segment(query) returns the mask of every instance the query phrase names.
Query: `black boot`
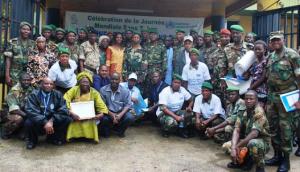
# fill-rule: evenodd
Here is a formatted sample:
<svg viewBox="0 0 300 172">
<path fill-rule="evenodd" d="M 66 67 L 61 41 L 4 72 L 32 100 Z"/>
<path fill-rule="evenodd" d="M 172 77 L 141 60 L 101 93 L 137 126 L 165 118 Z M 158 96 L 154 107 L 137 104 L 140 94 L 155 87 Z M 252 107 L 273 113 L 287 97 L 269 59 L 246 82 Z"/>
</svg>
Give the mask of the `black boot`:
<svg viewBox="0 0 300 172">
<path fill-rule="evenodd" d="M 274 156 L 270 159 L 265 161 L 265 164 L 268 166 L 276 166 L 280 165 L 282 158 L 282 152 L 278 150 L 274 150 Z"/>
<path fill-rule="evenodd" d="M 265 172 L 265 171 L 264 167 L 256 167 L 256 172 Z"/>
<path fill-rule="evenodd" d="M 289 154 L 287 153 L 285 153 L 280 165 L 278 168 L 277 172 L 288 172 L 290 168 L 290 163 Z"/>
<path fill-rule="evenodd" d="M 178 135 L 183 138 L 189 138 L 189 136 L 185 128 L 178 128 Z"/>
<path fill-rule="evenodd" d="M 300 141 L 298 137 L 297 145 L 298 143 L 298 148 L 295 153 L 295 157 L 296 156 L 300 157 Z"/>
<path fill-rule="evenodd" d="M 252 158 L 248 155 L 245 159 L 245 160 L 241 168 L 243 171 L 250 171 L 252 168 L 254 163 Z"/>
</svg>

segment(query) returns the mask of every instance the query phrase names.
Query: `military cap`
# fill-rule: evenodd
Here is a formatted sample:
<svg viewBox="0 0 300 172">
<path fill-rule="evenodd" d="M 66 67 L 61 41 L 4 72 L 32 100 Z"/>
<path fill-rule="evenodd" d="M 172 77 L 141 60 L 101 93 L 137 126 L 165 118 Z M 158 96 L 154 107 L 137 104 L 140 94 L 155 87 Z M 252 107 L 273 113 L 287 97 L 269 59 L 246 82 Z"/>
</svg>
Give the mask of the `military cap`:
<svg viewBox="0 0 300 172">
<path fill-rule="evenodd" d="M 204 33 L 204 35 L 213 35 L 215 33 L 210 30 L 205 30 Z"/>
<path fill-rule="evenodd" d="M 177 30 L 176 28 L 176 33 L 181 32 L 181 33 L 185 33 L 186 32 L 182 29 L 178 28 Z"/>
<path fill-rule="evenodd" d="M 231 25 L 230 30 L 236 30 L 234 31 L 244 32 L 244 30 L 242 26 L 240 25 Z"/>
<path fill-rule="evenodd" d="M 77 32 L 74 30 L 76 29 L 71 28 L 67 29 L 67 33 L 66 31 L 67 35 L 69 33 L 74 33 L 76 36 Z"/>
<path fill-rule="evenodd" d="M 87 33 L 87 30 L 85 28 L 81 28 L 80 27 L 79 32 L 83 31 L 83 32 Z"/>
<path fill-rule="evenodd" d="M 64 54 L 68 54 L 69 56 L 70 53 L 69 48 L 63 46 L 59 46 L 58 49 L 58 53 L 59 55 Z"/>
<path fill-rule="evenodd" d="M 252 35 L 255 37 L 257 36 L 257 34 L 253 32 L 248 33 Z"/>
<path fill-rule="evenodd" d="M 43 25 L 42 27 L 42 31 L 52 31 L 53 30 L 51 26 L 49 25 Z"/>
<path fill-rule="evenodd" d="M 226 35 L 231 35 L 231 33 L 228 29 L 224 28 L 222 30 L 221 28 L 220 34 L 223 35 L 221 34 Z"/>
<path fill-rule="evenodd" d="M 56 28 L 55 32 L 61 32 L 65 33 L 65 30 L 62 28 Z"/>
<path fill-rule="evenodd" d="M 193 32 L 198 33 L 195 29 L 191 29 L 190 32 L 191 34 Z"/>
<path fill-rule="evenodd" d="M 204 88 L 211 90 L 213 89 L 213 87 L 211 83 L 207 82 L 203 82 L 201 87 Z"/>
<path fill-rule="evenodd" d="M 241 90 L 237 87 L 234 86 L 230 86 L 225 90 L 229 92 L 236 91 L 237 91 Z"/>
<path fill-rule="evenodd" d="M 173 80 L 178 80 L 182 81 L 183 80 L 181 76 L 178 74 L 174 73 L 172 77 Z"/>
<path fill-rule="evenodd" d="M 284 37 L 284 32 L 282 31 L 274 31 L 276 32 L 271 32 L 270 35 L 270 40 L 274 39 L 275 38 L 283 39 Z"/>
<path fill-rule="evenodd" d="M 20 28 L 21 28 L 26 25 L 30 28 L 31 31 L 32 29 L 32 25 L 29 23 L 25 21 L 22 21 L 20 24 Z"/>
<path fill-rule="evenodd" d="M 149 30 L 147 29 L 141 29 L 141 32 L 149 32 Z"/>
<path fill-rule="evenodd" d="M 149 28 L 148 31 L 150 33 L 156 33 L 157 35 L 158 32 L 156 28 Z"/>
<path fill-rule="evenodd" d="M 53 24 L 49 24 L 49 25 L 52 29 L 53 31 L 56 30 L 57 27 Z"/>
<path fill-rule="evenodd" d="M 191 48 L 189 53 L 192 54 L 193 53 L 198 55 L 199 57 L 200 53 L 199 50 L 195 48 Z"/>
</svg>

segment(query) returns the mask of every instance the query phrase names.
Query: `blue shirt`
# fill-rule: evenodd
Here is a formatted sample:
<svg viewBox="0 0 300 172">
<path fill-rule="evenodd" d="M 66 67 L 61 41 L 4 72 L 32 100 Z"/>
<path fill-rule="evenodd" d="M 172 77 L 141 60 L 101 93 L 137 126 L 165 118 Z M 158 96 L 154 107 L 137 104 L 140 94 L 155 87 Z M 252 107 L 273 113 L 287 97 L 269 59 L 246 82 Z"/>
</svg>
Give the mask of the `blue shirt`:
<svg viewBox="0 0 300 172">
<path fill-rule="evenodd" d="M 93 88 L 95 88 L 99 93 L 100 91 L 100 90 L 102 87 L 107 85 L 110 84 L 110 78 L 106 77 L 107 78 L 104 78 L 98 75 L 94 75 L 93 78 Z"/>
<path fill-rule="evenodd" d="M 173 65 L 172 67 L 173 55 L 173 48 L 171 47 L 167 49 L 167 69 L 165 78 L 165 82 L 169 85 L 171 85 L 172 79 L 172 74 L 173 70 L 172 72 Z"/>
</svg>

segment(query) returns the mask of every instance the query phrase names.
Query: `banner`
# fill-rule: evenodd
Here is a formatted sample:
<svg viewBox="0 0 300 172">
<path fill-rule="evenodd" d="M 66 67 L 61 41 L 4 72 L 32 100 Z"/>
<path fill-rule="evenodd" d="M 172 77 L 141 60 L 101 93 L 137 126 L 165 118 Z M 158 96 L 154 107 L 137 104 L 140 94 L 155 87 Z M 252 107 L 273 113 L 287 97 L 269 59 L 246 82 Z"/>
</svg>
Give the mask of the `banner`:
<svg viewBox="0 0 300 172">
<path fill-rule="evenodd" d="M 175 35 L 175 29 L 181 29 L 188 33 L 189 33 L 191 29 L 198 31 L 198 33 L 202 34 L 204 19 L 200 17 L 198 18 L 188 18 L 166 17 L 143 16 L 125 15 L 104 14 L 98 13 L 74 12 L 70 11 L 66 11 L 65 20 L 65 27 L 66 29 L 71 27 L 75 29 L 85 28 L 87 26 L 92 26 L 96 30 L 97 30 L 99 35 L 105 34 L 108 32 L 123 32 L 129 29 L 130 30 L 140 33 L 141 29 L 156 28 L 160 35 Z"/>
</svg>

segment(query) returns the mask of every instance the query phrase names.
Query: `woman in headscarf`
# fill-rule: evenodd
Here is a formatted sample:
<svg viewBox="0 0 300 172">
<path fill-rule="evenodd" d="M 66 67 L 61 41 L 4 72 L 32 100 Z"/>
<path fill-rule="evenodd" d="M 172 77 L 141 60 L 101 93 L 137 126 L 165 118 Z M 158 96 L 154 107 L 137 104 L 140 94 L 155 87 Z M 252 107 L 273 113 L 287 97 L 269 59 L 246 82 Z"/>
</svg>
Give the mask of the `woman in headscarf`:
<svg viewBox="0 0 300 172">
<path fill-rule="evenodd" d="M 108 36 L 104 35 L 102 35 L 101 37 L 100 35 L 99 42 L 100 58 L 100 65 L 105 65 L 106 63 L 106 51 L 109 45 L 110 40 Z"/>
<path fill-rule="evenodd" d="M 29 61 L 27 65 L 27 73 L 31 76 L 32 80 L 32 84 L 35 86 L 37 86 L 42 79 L 48 76 L 48 72 L 51 66 L 56 62 L 56 58 L 54 53 L 46 47 L 46 38 L 42 36 L 41 36 L 36 39 L 36 48 L 31 52 L 30 53 L 29 57 Z"/>
<path fill-rule="evenodd" d="M 93 119 L 85 120 L 80 120 L 79 116 L 75 113 L 70 110 L 70 114 L 73 119 L 73 122 L 71 122 L 68 128 L 67 133 L 67 141 L 70 141 L 71 138 L 84 138 L 91 139 L 96 143 L 100 142 L 99 141 L 98 130 L 96 122 L 97 123 L 103 116 L 103 115 L 108 113 L 108 109 L 105 104 L 101 98 L 100 94 L 93 88 L 91 86 L 92 82 L 93 82 L 91 74 L 87 72 L 81 72 L 77 77 L 78 85 L 70 89 L 64 96 L 68 108 L 70 109 L 70 104 L 71 102 L 75 102 L 94 101 L 94 104 L 96 115 Z"/>
</svg>

